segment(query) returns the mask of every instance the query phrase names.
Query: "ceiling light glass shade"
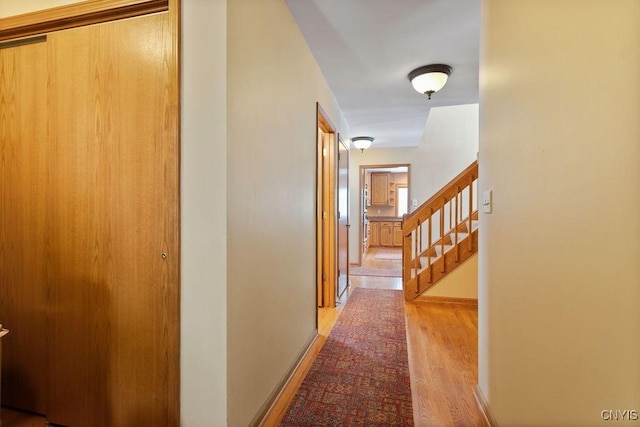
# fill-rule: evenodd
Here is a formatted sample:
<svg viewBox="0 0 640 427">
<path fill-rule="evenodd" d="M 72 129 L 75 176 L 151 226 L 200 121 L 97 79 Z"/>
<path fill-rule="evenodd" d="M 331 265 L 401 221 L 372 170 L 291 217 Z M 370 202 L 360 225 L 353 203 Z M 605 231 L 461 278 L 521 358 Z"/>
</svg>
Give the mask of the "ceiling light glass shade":
<svg viewBox="0 0 640 427">
<path fill-rule="evenodd" d="M 446 83 L 449 75 L 451 74 L 451 67 L 444 64 L 433 64 L 418 68 L 409 73 L 408 77 L 412 85 L 416 91 L 423 94 L 427 94 L 430 100 L 432 94 L 442 89 Z"/>
<path fill-rule="evenodd" d="M 355 137 L 351 139 L 353 144 L 355 148 L 359 149 L 362 151 L 369 148 L 373 142 L 374 138 L 370 137 Z"/>
</svg>

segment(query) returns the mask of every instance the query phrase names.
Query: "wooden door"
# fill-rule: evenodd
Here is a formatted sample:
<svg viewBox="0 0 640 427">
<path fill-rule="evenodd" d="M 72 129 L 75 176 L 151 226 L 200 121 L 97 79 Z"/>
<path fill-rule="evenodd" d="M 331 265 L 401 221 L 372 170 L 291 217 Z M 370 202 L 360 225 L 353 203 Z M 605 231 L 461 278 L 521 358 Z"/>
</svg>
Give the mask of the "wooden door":
<svg viewBox="0 0 640 427">
<path fill-rule="evenodd" d="M 50 208 L 50 196 L 46 189 L 49 178 L 49 160 L 52 153 L 47 133 L 47 44 L 42 39 L 37 43 L 22 45 L 0 44 L 0 322 L 11 331 L 9 341 L 4 350 L 2 374 L 3 405 L 44 414 L 46 398 L 46 357 L 48 330 L 47 313 L 48 277 L 47 260 L 52 253 L 49 240 L 53 231 L 49 220 Z"/>
<path fill-rule="evenodd" d="M 349 283 L 349 181 L 348 177 L 349 173 L 349 149 L 341 139 L 338 145 L 338 249 L 338 273 L 337 294 L 339 298 L 346 289 Z"/>
<path fill-rule="evenodd" d="M 55 137 L 51 161 L 55 171 L 51 178 L 52 220 L 50 271 L 50 306 L 51 310 L 47 418 L 51 423 L 74 426 L 178 425 L 178 265 L 178 215 L 177 60 L 168 13 L 152 15 L 59 32 L 49 36 L 50 92 L 50 121 Z"/>
</svg>

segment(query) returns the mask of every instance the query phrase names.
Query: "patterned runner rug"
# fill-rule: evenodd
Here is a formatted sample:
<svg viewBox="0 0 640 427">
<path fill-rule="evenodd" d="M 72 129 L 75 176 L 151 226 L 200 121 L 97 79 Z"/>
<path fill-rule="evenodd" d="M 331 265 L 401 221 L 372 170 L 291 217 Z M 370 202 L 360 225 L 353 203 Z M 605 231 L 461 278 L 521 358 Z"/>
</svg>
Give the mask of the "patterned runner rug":
<svg viewBox="0 0 640 427">
<path fill-rule="evenodd" d="M 350 266 L 349 274 L 352 275 L 367 276 L 390 277 L 402 277 L 402 271 L 401 267 L 394 269 L 371 268 L 365 267 L 354 266 Z"/>
<path fill-rule="evenodd" d="M 398 249 L 384 250 L 379 250 L 375 253 L 374 258 L 375 259 L 386 260 L 402 260 L 402 250 L 403 249 L 399 248 Z"/>
<path fill-rule="evenodd" d="M 403 291 L 355 288 L 340 316 L 288 409 L 281 426 L 413 426 L 413 419 L 404 314 Z"/>
</svg>

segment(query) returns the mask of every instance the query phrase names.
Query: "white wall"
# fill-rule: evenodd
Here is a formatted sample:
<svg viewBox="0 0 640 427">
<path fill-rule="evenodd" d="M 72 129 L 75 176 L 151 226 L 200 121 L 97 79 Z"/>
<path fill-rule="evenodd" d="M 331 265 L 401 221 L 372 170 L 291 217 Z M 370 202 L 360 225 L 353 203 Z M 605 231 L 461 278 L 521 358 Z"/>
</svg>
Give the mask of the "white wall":
<svg viewBox="0 0 640 427">
<path fill-rule="evenodd" d="M 351 150 L 349 183 L 351 198 L 350 203 L 350 221 L 352 225 L 349 236 L 350 242 L 350 262 L 357 264 L 361 247 L 359 235 L 359 170 L 361 165 L 400 164 L 411 164 L 410 177 L 409 199 L 417 199 L 420 205 L 476 159 L 478 148 L 478 104 L 431 108 L 423 137 L 417 147 L 368 149 L 363 153 L 355 148 Z"/>
<path fill-rule="evenodd" d="M 227 216 L 227 162 L 226 83 L 227 61 L 226 31 L 227 0 L 188 0 L 182 2 L 182 40 L 181 183 L 181 362 L 180 370 L 181 384 L 181 426 L 188 427 L 223 426 L 227 421 Z"/>
<path fill-rule="evenodd" d="M 640 409 L 640 237 L 640 120 L 640 3 L 636 0 L 542 2 L 538 0 L 484 0 L 481 65 L 480 188 L 493 190 L 494 213 L 480 215 L 479 264 L 479 384 L 499 425 L 575 426 L 609 424 L 601 419 L 601 410 Z"/>
<path fill-rule="evenodd" d="M 315 236 L 316 176 L 316 101 L 320 102 L 339 132 L 348 132 L 335 101 L 284 0 L 233 0 L 228 3 L 228 344 L 228 404 L 229 426 L 245 426 L 250 422 L 289 370 L 316 330 Z"/>
</svg>

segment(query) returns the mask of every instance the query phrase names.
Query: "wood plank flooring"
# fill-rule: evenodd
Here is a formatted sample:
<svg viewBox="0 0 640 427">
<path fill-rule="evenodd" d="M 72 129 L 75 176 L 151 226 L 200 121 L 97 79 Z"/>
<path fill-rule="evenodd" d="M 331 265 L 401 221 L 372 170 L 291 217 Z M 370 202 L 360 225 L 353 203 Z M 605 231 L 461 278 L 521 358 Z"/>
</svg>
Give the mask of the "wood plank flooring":
<svg viewBox="0 0 640 427">
<path fill-rule="evenodd" d="M 472 305 L 430 302 L 405 302 L 408 342 L 410 372 L 415 425 L 420 426 L 487 426 L 485 420 L 475 401 L 473 390 L 477 382 L 477 307 Z"/>
<path fill-rule="evenodd" d="M 426 302 L 405 302 L 410 374 L 415 426 L 487 426 L 483 416 L 477 406 L 473 393 L 473 389 L 477 383 L 477 307 L 472 305 Z M 401 279 L 397 278 L 366 276 L 351 276 L 352 284 L 336 308 L 319 309 L 319 339 L 316 346 L 323 344 L 348 298 L 349 293 L 356 287 L 387 289 L 402 289 Z M 288 388 L 284 390 L 269 417 L 262 423 L 266 426 L 278 426 L 313 360 L 303 361 L 303 368 L 295 375 Z M 311 353 L 316 354 L 321 347 L 315 347 Z"/>
</svg>

